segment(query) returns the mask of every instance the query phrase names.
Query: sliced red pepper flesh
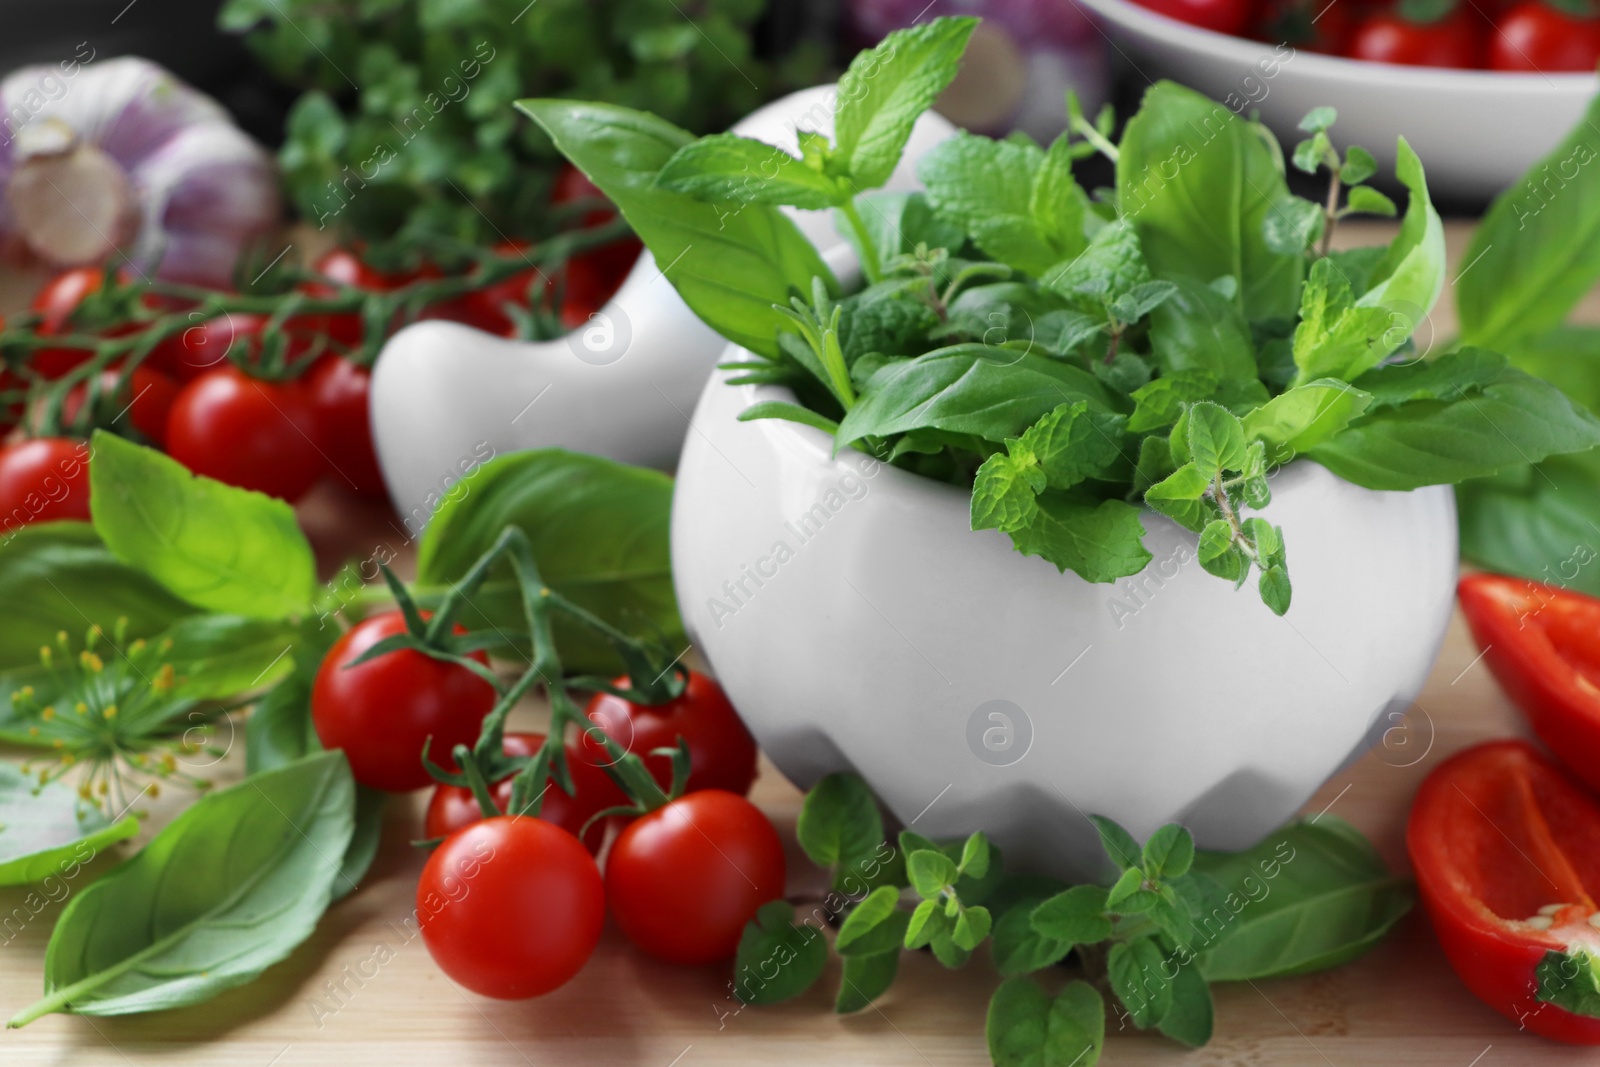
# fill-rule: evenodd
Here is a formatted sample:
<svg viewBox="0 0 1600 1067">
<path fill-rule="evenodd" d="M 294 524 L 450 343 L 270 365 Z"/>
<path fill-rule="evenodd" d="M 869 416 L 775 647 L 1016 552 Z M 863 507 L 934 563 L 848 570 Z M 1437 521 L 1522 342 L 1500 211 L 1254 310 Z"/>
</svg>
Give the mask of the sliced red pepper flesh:
<svg viewBox="0 0 1600 1067">
<path fill-rule="evenodd" d="M 1579 966 L 1586 953 L 1600 955 L 1600 929 L 1593 924 L 1600 888 L 1600 801 L 1526 742 L 1509 740 L 1486 743 L 1456 754 L 1434 771 L 1419 790 L 1409 821 L 1407 839 L 1421 897 L 1447 957 L 1462 980 L 1485 1003 L 1537 1033 L 1571 1043 L 1600 1044 L 1600 1018 L 1573 1012 L 1543 998 L 1537 970 L 1549 953 L 1570 954 Z"/>
<path fill-rule="evenodd" d="M 1600 790 L 1600 599 L 1540 583 L 1498 575 L 1476 574 L 1463 578 L 1458 589 L 1459 600 L 1488 666 L 1509 696 L 1525 714 L 1536 734 L 1569 769 L 1592 787 Z"/>
</svg>

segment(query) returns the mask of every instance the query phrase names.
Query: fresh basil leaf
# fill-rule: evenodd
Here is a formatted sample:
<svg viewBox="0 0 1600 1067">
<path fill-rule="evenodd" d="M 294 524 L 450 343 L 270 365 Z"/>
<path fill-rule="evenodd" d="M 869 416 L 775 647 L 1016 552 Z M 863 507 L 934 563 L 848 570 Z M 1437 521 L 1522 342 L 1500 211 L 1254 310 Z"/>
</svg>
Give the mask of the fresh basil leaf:
<svg viewBox="0 0 1600 1067">
<path fill-rule="evenodd" d="M 1195 855 L 1195 847 L 1193 837 L 1187 829 L 1177 824 L 1166 824 L 1157 829 L 1145 843 L 1142 851 L 1141 866 L 1149 878 L 1157 880 L 1182 876 L 1189 870 Z"/>
<path fill-rule="evenodd" d="M 1594 489 L 1600 482 L 1600 452 L 1590 452 L 1550 457 L 1535 465 L 1509 467 L 1488 478 L 1465 481 L 1456 487 L 1462 557 L 1480 566 L 1496 572 L 1557 584 L 1591 596 L 1600 596 L 1600 568 L 1595 567 L 1594 531 L 1600 527 L 1600 496 Z"/>
<path fill-rule="evenodd" d="M 1360 297 L 1357 305 L 1388 310 L 1393 327 L 1384 334 L 1389 354 L 1402 344 L 1430 312 L 1442 290 L 1446 269 L 1446 255 L 1442 222 L 1428 195 L 1423 165 L 1403 136 L 1397 144 L 1396 178 L 1409 190 L 1409 202 L 1398 233 L 1369 279 L 1369 287 Z"/>
<path fill-rule="evenodd" d="M 114 556 L 143 571 L 189 603 L 207 610 L 256 618 L 275 619 L 309 610 L 317 586 L 312 549 L 297 524 L 292 507 L 282 501 L 192 474 L 174 459 L 100 430 L 92 438 L 94 456 L 90 466 L 91 506 L 95 528 Z"/>
<path fill-rule="evenodd" d="M 1246 980 L 1307 973 L 1343 963 L 1369 950 L 1410 910 L 1414 897 L 1409 884 L 1393 875 L 1366 839 L 1337 817 L 1324 815 L 1315 822 L 1299 821 L 1273 833 L 1254 848 L 1236 853 L 1199 852 L 1194 869 L 1218 882 L 1229 893 L 1224 905 L 1195 918 L 1200 971 L 1208 981 Z"/>
<path fill-rule="evenodd" d="M 735 206 L 711 204 L 655 187 L 656 173 L 693 138 L 685 131 L 648 113 L 606 104 L 544 99 L 518 101 L 516 106 L 535 121 L 564 153 L 620 210 L 690 308 L 725 338 L 768 358 L 778 357 L 776 338 L 789 324 L 774 306 L 787 306 L 792 294 L 809 295 L 813 278 L 823 278 L 831 292 L 838 292 L 838 284 L 812 244 L 777 206 L 758 203 Z"/>
<path fill-rule="evenodd" d="M 1600 413 L 1600 328 L 1581 326 L 1561 326 L 1547 333 L 1516 342 L 1505 351 L 1513 365 L 1557 386 L 1572 399 L 1593 411 Z"/>
<path fill-rule="evenodd" d="M 796 404 L 779 401 L 763 401 L 753 405 L 739 414 L 738 421 L 754 421 L 762 419 L 781 419 L 798 423 L 820 430 L 831 437 L 838 432 L 838 423 L 809 409 Z"/>
<path fill-rule="evenodd" d="M 1368 214 L 1384 217 L 1395 217 L 1398 213 L 1398 209 L 1393 200 L 1379 190 L 1365 186 L 1358 186 L 1350 190 L 1347 205 L 1348 210 L 1355 213 Z"/>
<path fill-rule="evenodd" d="M 1310 456 L 1338 476 L 1372 489 L 1404 490 L 1484 476 L 1506 467 L 1541 460 L 1550 455 L 1584 451 L 1600 444 L 1600 420 L 1572 402 L 1553 386 L 1508 366 L 1478 393 L 1451 401 L 1421 400 L 1367 414 L 1309 452 Z"/>
<path fill-rule="evenodd" d="M 840 927 L 835 943 L 836 950 L 843 956 L 872 955 L 899 949 L 903 943 L 910 919 L 910 913 L 898 909 L 899 890 L 890 886 L 880 886 L 867 895 L 850 912 Z"/>
<path fill-rule="evenodd" d="M 1371 395 L 1339 379 L 1327 378 L 1314 380 L 1288 390 L 1243 417 L 1243 426 L 1248 439 L 1271 445 L 1272 462 L 1282 463 L 1330 438 L 1366 410 L 1373 399 Z"/>
<path fill-rule="evenodd" d="M 1537 999 L 1572 1013 L 1593 1018 L 1600 1018 L 1600 958 L 1581 947 L 1574 947 L 1565 952 L 1551 950 L 1546 952 L 1535 969 Z"/>
<path fill-rule="evenodd" d="M 1085 981 L 1073 980 L 1053 1000 L 1031 979 L 1016 976 L 1003 982 L 991 997 L 986 1016 L 986 1039 L 993 1067 L 1094 1067 L 1104 1043 L 1105 1005 L 1099 993 Z"/>
<path fill-rule="evenodd" d="M 1500 354 L 1468 347 L 1430 361 L 1381 366 L 1361 376 L 1356 382 L 1356 388 L 1371 394 L 1371 411 L 1397 407 L 1416 400 L 1456 400 L 1500 379 L 1507 362 Z"/>
<path fill-rule="evenodd" d="M 1050 490 L 1038 498 L 1039 509 L 1030 525 L 1010 533 L 1015 547 L 1024 554 L 1042 557 L 1063 572 L 1070 569 L 1089 582 L 1109 582 L 1142 571 L 1152 557 L 1142 544 L 1144 530 L 1139 509 L 1120 499 L 1081 501 Z"/>
<path fill-rule="evenodd" d="M 746 924 L 736 952 L 734 992 L 743 1003 L 761 1005 L 779 1003 L 800 995 L 810 988 L 821 974 L 827 962 L 827 943 L 820 930 L 807 924 L 794 924 L 795 908 L 785 901 L 776 900 L 761 906 L 753 919 Z"/>
<path fill-rule="evenodd" d="M 1325 232 L 1326 218 L 1321 205 L 1291 194 L 1279 199 L 1264 220 L 1263 237 L 1270 250 L 1284 254 L 1303 255 L 1321 239 Z"/>
<path fill-rule="evenodd" d="M 1238 279 L 1237 306 L 1249 320 L 1293 317 L 1303 274 L 1303 257 L 1274 250 L 1265 241 L 1264 224 L 1275 203 L 1288 192 L 1263 132 L 1203 95 L 1165 80 L 1147 90 L 1139 112 L 1128 122 L 1118 149 L 1117 194 L 1121 214 L 1136 224 L 1146 261 L 1158 277 L 1173 279 L 1185 275 L 1205 281 L 1228 274 Z"/>
<path fill-rule="evenodd" d="M 1202 1047 L 1210 1041 L 1213 1030 L 1214 1008 L 1209 986 L 1196 965 L 1189 963 L 1181 966 L 1170 982 L 1171 1004 L 1158 1024 L 1158 1028 L 1164 1035 L 1192 1048 Z"/>
<path fill-rule="evenodd" d="M 1111 935 L 1112 925 L 1106 914 L 1108 891 L 1105 887 L 1079 884 L 1039 903 L 1031 913 L 1032 928 L 1040 936 L 1070 945 L 1098 943 Z"/>
<path fill-rule="evenodd" d="M 251 778 L 201 799 L 177 817 L 130 860 L 79 892 L 63 911 L 48 945 L 45 967 L 45 997 L 12 1020 L 14 1026 L 54 1011 L 113 1016 L 195 1004 L 256 977 L 307 938 L 330 901 L 339 866 L 353 831 L 353 783 L 343 753 L 330 751 Z"/>
<path fill-rule="evenodd" d="M 196 699 L 217 699 L 270 687 L 288 674 L 293 666 L 292 650 L 299 636 L 299 628 L 282 620 L 256 619 L 233 615 L 198 615 L 179 620 L 152 641 L 167 648 L 162 657 L 173 665 L 176 676 L 171 695 Z"/>
<path fill-rule="evenodd" d="M 667 475 L 557 448 L 508 453 L 483 464 L 462 481 L 463 493 L 440 506 L 424 531 L 418 548 L 417 581 L 422 586 L 444 586 L 462 577 L 511 523 L 525 531 L 547 585 L 627 632 L 647 634 L 677 650 L 687 644 L 673 593 L 668 540 L 672 481 Z M 492 628 L 510 636 L 526 630 L 520 590 L 507 562 L 496 567 L 460 616 L 461 623 L 472 630 Z M 612 646 L 587 628 L 558 618 L 554 631 L 565 668 L 576 673 L 612 673 L 621 665 Z M 522 638 L 507 638 L 509 648 Z"/>
<path fill-rule="evenodd" d="M 1257 369 L 1250 331 L 1236 302 L 1200 280 L 1178 275 L 1170 280 L 1177 287 L 1174 293 L 1151 312 L 1149 337 L 1152 351 L 1163 376 L 1192 372 L 1205 372 L 1219 380 L 1256 379 Z"/>
<path fill-rule="evenodd" d="M 1032 920 L 1035 903 L 1031 901 L 1010 907 L 993 926 L 992 954 L 996 968 L 1003 977 L 1011 977 L 1044 969 L 1062 960 L 1073 947 L 1073 943 L 1044 935 L 1036 930 Z"/>
<path fill-rule="evenodd" d="M 752 204 L 786 205 L 815 211 L 837 205 L 850 194 L 839 182 L 771 144 L 729 133 L 708 135 L 683 146 L 662 166 L 655 179 L 655 187 L 702 201 L 742 206 Z"/>
<path fill-rule="evenodd" d="M 1107 958 L 1107 975 L 1112 990 L 1126 1008 L 1135 1026 L 1141 1029 L 1150 1029 L 1163 1019 L 1172 1004 L 1172 991 L 1162 972 L 1164 961 L 1162 951 L 1152 937 L 1141 937 L 1128 941 L 1120 941 L 1113 944 Z"/>
<path fill-rule="evenodd" d="M 114 557 L 88 523 L 52 522 L 25 526 L 0 542 L 0 670 L 38 666 L 41 647 L 54 643 L 59 632 L 82 635 L 92 623 L 110 633 L 119 620 L 126 619 L 129 638 L 152 637 L 195 610 L 148 576 Z"/>
<path fill-rule="evenodd" d="M 1086 401 L 1100 410 L 1109 406 L 1104 388 L 1091 374 L 1045 357 L 977 344 L 967 344 L 934 351 L 916 359 L 890 364 L 877 373 L 841 423 L 835 450 L 842 449 L 864 437 L 889 435 L 926 428 L 973 434 L 997 442 L 1015 436 L 1060 404 Z"/>
<path fill-rule="evenodd" d="M 53 877 L 69 881 L 81 867 L 110 845 L 138 834 L 139 821 L 128 814 L 112 821 L 95 806 L 80 802 L 75 790 L 57 780 L 42 786 L 11 763 L 0 763 L 0 886 L 15 886 L 42 882 Z"/>
<path fill-rule="evenodd" d="M 796 836 L 801 847 L 812 862 L 822 867 L 838 867 L 874 853 L 884 841 L 883 825 L 876 800 L 864 781 L 856 774 L 836 773 L 823 777 L 805 796 L 796 824 Z"/>
<path fill-rule="evenodd" d="M 846 956 L 843 961 L 840 985 L 835 1004 L 835 1013 L 848 1014 L 866 1007 L 891 986 L 897 974 L 900 949 L 897 945 L 894 950 L 868 955 Z"/>
<path fill-rule="evenodd" d="M 834 120 L 836 158 L 860 192 L 885 184 L 899 161 L 918 118 L 956 76 L 962 54 L 979 20 L 972 18 L 939 17 L 930 22 L 891 32 L 874 48 L 858 54 L 838 82 L 838 109 Z"/>
<path fill-rule="evenodd" d="M 1600 168 L 1590 167 L 1600 149 L 1600 97 L 1596 97 L 1568 136 L 1491 205 L 1464 252 L 1456 284 L 1461 336 L 1466 344 L 1502 349 L 1557 328 L 1600 278 Z"/>
<path fill-rule="evenodd" d="M 351 838 L 343 854 L 338 875 L 335 881 L 331 900 L 338 901 L 356 890 L 376 857 L 381 842 L 384 816 L 389 796 L 386 792 L 357 784 L 355 789 L 354 824 Z"/>
</svg>

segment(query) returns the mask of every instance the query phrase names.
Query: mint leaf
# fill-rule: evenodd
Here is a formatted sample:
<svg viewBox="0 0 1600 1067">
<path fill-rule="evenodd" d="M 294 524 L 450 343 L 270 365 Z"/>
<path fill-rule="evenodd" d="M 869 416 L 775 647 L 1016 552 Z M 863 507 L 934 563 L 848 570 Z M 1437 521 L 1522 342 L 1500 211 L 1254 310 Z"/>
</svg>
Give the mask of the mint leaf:
<svg viewBox="0 0 1600 1067">
<path fill-rule="evenodd" d="M 835 1013 L 846 1014 L 863 1009 L 891 986 L 897 973 L 900 949 L 897 945 L 894 950 L 868 955 L 846 956 L 843 961 L 840 985 L 835 1004 Z"/>
<path fill-rule="evenodd" d="M 874 48 L 857 55 L 838 83 L 838 109 L 835 119 L 836 159 L 859 191 L 879 187 L 887 181 L 899 161 L 916 120 L 956 76 L 961 57 L 978 19 L 941 17 L 931 22 L 891 32 Z"/>
<path fill-rule="evenodd" d="M 1271 446 L 1272 463 L 1283 463 L 1333 436 L 1366 410 L 1373 398 L 1366 392 L 1338 379 L 1316 379 L 1285 392 L 1244 416 L 1243 423 L 1247 437 Z"/>
<path fill-rule="evenodd" d="M 1186 440 L 1194 466 L 1209 478 L 1220 471 L 1242 469 L 1246 460 L 1246 436 L 1242 420 L 1216 403 L 1200 402 L 1189 407 Z"/>
<path fill-rule="evenodd" d="M 1068 889 L 1038 904 L 1031 913 L 1031 925 L 1034 932 L 1043 937 L 1069 945 L 1098 943 L 1111 936 L 1112 924 L 1106 913 L 1109 892 L 1101 886 L 1079 885 Z"/>
<path fill-rule="evenodd" d="M 1290 194 L 1278 201 L 1273 211 L 1267 215 L 1263 225 L 1263 236 L 1266 243 L 1273 251 L 1290 255 L 1303 255 L 1321 239 L 1325 231 L 1326 219 L 1321 205 Z"/>
<path fill-rule="evenodd" d="M 827 943 L 820 930 L 809 925 L 794 923 L 795 909 L 785 901 L 775 900 L 759 907 L 755 917 L 746 924 L 736 952 L 734 990 L 742 1003 L 759 1005 L 778 1003 L 803 994 L 820 976 L 827 962 Z"/>
<path fill-rule="evenodd" d="M 742 206 L 749 204 L 778 204 L 814 210 L 835 206 L 851 194 L 839 182 L 778 148 L 757 140 L 726 133 L 707 136 L 684 145 L 664 164 L 654 179 L 655 187 L 702 201 Z"/>
<path fill-rule="evenodd" d="M 975 478 L 971 503 L 971 529 L 998 529 L 1008 533 L 1023 529 L 1035 520 L 1038 513 L 1037 494 L 1046 488 L 1046 478 L 1034 456 L 1019 446 L 1009 451 L 990 456 L 979 468 Z"/>
<path fill-rule="evenodd" d="M 1039 497 L 1039 511 L 1031 524 L 1010 534 L 1015 545 L 1023 554 L 1040 556 L 1064 571 L 1071 569 L 1090 582 L 1109 582 L 1142 571 L 1152 558 L 1141 542 L 1144 532 L 1139 509 L 1121 500 L 1081 501 L 1050 492 Z"/>
<path fill-rule="evenodd" d="M 860 777 L 849 773 L 836 773 L 823 777 L 805 796 L 796 824 L 796 837 L 811 862 L 823 867 L 839 867 L 875 853 L 884 841 L 882 820 L 873 794 Z"/>
<path fill-rule="evenodd" d="M 1090 209 L 1084 192 L 1077 182 L 1072 170 L 1074 150 L 1068 133 L 1063 132 L 1049 147 L 1033 181 L 1026 215 L 1037 222 L 1055 255 L 1051 263 L 1077 255 L 1086 247 L 1085 222 Z"/>
<path fill-rule="evenodd" d="M 1141 865 L 1150 879 L 1155 880 L 1179 877 L 1188 871 L 1194 860 L 1195 848 L 1193 837 L 1187 829 L 1177 824 L 1167 824 L 1160 827 L 1143 845 Z"/>
<path fill-rule="evenodd" d="M 918 165 L 918 177 L 926 185 L 928 201 L 941 216 L 960 226 L 986 254 L 1024 273 L 1039 276 L 1056 263 L 1081 251 L 1086 242 L 1081 230 L 1081 213 L 1076 241 L 1062 239 L 1046 229 L 1033 213 L 1033 203 L 1047 157 L 1036 145 L 997 140 L 961 132 L 932 149 Z M 1071 196 L 1062 191 L 1043 194 L 1053 197 Z M 1059 184 L 1059 178 L 1051 177 L 1051 184 Z"/>
<path fill-rule="evenodd" d="M 1005 980 L 991 996 L 986 1019 L 986 1039 L 993 1067 L 1094 1067 L 1104 1043 L 1105 1007 L 1099 993 L 1084 980 L 1071 981 L 1054 1000 L 1029 978 L 1018 977 Z"/>
<path fill-rule="evenodd" d="M 1091 409 L 1087 403 L 1082 401 L 1059 406 L 1043 416 L 1022 434 L 1018 442 L 1024 453 L 1035 457 L 1051 489 L 1069 489 L 1087 479 L 1101 476 L 1122 457 L 1121 447 L 1125 417 Z"/>
<path fill-rule="evenodd" d="M 171 592 L 191 604 L 212 611 L 262 619 L 276 619 L 308 611 L 317 586 L 312 551 L 287 502 L 194 475 L 173 459 L 102 430 L 92 438 L 93 459 L 90 463 L 90 499 L 95 529 L 115 556 L 153 578 Z"/>
<path fill-rule="evenodd" d="M 1108 304 L 1117 297 L 1151 281 L 1152 277 L 1141 249 L 1138 234 L 1132 223 L 1124 219 L 1105 226 L 1091 240 L 1082 254 L 1048 269 L 1040 279 L 1041 287 L 1066 296 L 1077 294 L 1100 297 Z"/>
<path fill-rule="evenodd" d="M 1313 267 L 1302 294 L 1301 321 L 1295 330 L 1293 342 L 1294 361 L 1298 369 L 1294 384 L 1302 384 L 1321 378 L 1352 380 L 1378 364 L 1410 335 L 1411 323 L 1378 306 L 1358 306 L 1348 283 L 1330 260 L 1321 259 Z"/>
<path fill-rule="evenodd" d="M 1219 382 L 1213 372 L 1197 369 L 1187 369 L 1171 372 L 1130 393 L 1136 407 L 1127 422 L 1127 429 L 1135 433 L 1163 429 L 1174 424 L 1186 405 L 1211 397 Z"/>
</svg>

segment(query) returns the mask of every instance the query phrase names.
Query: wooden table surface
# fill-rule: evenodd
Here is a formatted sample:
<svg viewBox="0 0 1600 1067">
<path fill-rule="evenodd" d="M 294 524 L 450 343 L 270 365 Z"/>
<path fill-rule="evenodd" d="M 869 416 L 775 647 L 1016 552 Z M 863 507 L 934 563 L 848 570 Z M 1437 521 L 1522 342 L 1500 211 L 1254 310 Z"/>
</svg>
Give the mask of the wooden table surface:
<svg viewBox="0 0 1600 1067">
<path fill-rule="evenodd" d="M 874 1007 L 845 1018 L 830 1011 L 838 961 L 809 994 L 781 1006 L 741 1009 L 728 997 L 728 967 L 680 968 L 658 963 L 633 950 L 612 926 L 582 974 L 554 994 L 530 1002 L 500 1003 L 460 990 L 435 968 L 411 925 L 415 882 L 424 857 L 406 843 L 420 834 L 421 795 L 391 803 L 379 856 L 360 891 L 330 909 L 310 941 L 254 983 L 192 1008 L 137 1018 L 52 1016 L 0 1036 L 0 1064 L 21 1065 L 207 1064 L 216 1067 L 397 1067 L 469 1061 L 476 1067 L 595 1064 L 664 1067 L 770 1064 L 986 1065 L 983 1012 L 997 977 L 982 952 L 961 972 L 947 972 L 925 953 L 906 954 L 897 983 Z M 1189 1051 L 1158 1037 L 1119 1032 L 1108 1039 L 1103 1065 L 1184 1064 L 1209 1067 L 1336 1067 L 1401 1063 L 1445 1067 L 1596 1063 L 1597 1052 L 1557 1045 L 1527 1034 L 1476 1001 L 1452 975 L 1421 913 L 1413 912 L 1386 943 L 1353 964 L 1304 978 L 1216 986 L 1216 1037 L 1205 1049 Z M 1450 752 L 1485 739 L 1525 733 L 1522 723 L 1491 678 L 1458 616 L 1420 700 L 1374 751 L 1323 787 L 1306 810 L 1332 810 L 1367 833 L 1393 866 L 1407 867 L 1402 830 L 1411 798 L 1422 778 Z M 301 513 L 324 561 L 368 556 L 380 545 L 403 550 L 406 531 L 380 508 L 319 493 Z M 7 1016 L 37 998 L 50 925 L 62 904 L 52 901 L 0 950 L 0 1012 Z M 817 887 L 819 876 L 792 844 L 800 794 L 767 765 L 753 793 L 790 844 L 791 892 Z M 25 905 L 28 889 L 0 890 L 0 917 Z M 1434 317 L 1441 338 L 1449 334 L 1448 293 Z M 1450 227 L 1452 253 L 1460 253 L 1466 231 Z M 238 774 L 235 750 L 219 779 Z M 1365 244 L 1382 236 L 1369 229 L 1351 235 Z"/>
</svg>

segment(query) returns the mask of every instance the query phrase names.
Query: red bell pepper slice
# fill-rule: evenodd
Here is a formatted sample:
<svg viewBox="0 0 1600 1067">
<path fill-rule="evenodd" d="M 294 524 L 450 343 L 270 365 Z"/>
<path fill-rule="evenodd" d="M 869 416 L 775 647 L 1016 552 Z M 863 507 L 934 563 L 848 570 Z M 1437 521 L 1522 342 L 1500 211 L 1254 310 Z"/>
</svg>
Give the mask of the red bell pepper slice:
<svg viewBox="0 0 1600 1067">
<path fill-rule="evenodd" d="M 1525 741 L 1507 740 L 1485 743 L 1459 753 L 1440 765 L 1423 783 L 1412 808 L 1406 836 L 1420 895 L 1445 953 L 1459 977 L 1482 1001 L 1535 1033 L 1572 1044 L 1600 1044 L 1600 850 L 1600 801 Z"/>
<path fill-rule="evenodd" d="M 1488 665 L 1508 695 L 1524 713 L 1536 734 L 1569 769 L 1592 787 L 1600 790 L 1600 599 L 1532 581 L 1491 574 L 1473 574 L 1462 579 L 1458 588 L 1459 601 Z"/>
</svg>

